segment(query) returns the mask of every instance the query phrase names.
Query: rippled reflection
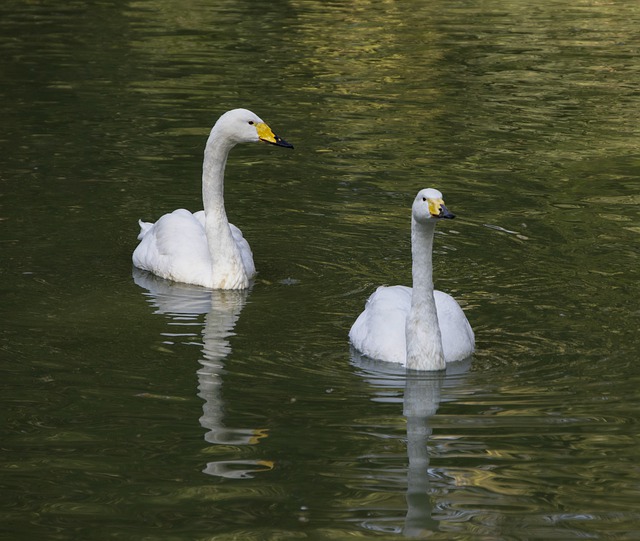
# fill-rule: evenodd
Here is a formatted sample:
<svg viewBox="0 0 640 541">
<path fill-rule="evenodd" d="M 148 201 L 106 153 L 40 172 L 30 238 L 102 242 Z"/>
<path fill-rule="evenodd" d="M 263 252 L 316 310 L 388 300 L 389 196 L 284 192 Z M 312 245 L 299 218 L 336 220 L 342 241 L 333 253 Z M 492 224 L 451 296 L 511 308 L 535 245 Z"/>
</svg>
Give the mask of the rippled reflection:
<svg viewBox="0 0 640 541">
<path fill-rule="evenodd" d="M 361 370 L 360 374 L 371 387 L 373 395 L 372 400 L 388 401 L 390 396 L 397 395 L 397 402 L 404 386 L 404 394 L 402 400 L 404 416 L 406 420 L 406 450 L 408 461 L 406 480 L 406 498 L 407 510 L 402 529 L 395 531 L 407 537 L 424 537 L 440 530 L 439 521 L 433 518 L 433 505 L 431 491 L 429 464 L 429 438 L 433 432 L 429 421 L 436 413 L 440 404 L 442 389 L 447 377 L 463 374 L 468 370 L 471 364 L 470 359 L 462 362 L 449 364 L 446 373 L 438 372 L 431 373 L 427 372 L 407 371 L 402 367 L 369 359 L 352 350 L 351 355 L 352 363 Z M 389 531 L 388 527 L 372 524 L 365 525 L 371 529 Z"/>
<path fill-rule="evenodd" d="M 169 323 L 177 332 L 165 333 L 173 340 L 179 339 L 194 340 L 192 327 L 201 325 L 200 316 L 204 315 L 204 325 L 201 331 L 203 342 L 203 356 L 199 361 L 201 367 L 198 371 L 198 396 L 204 400 L 203 413 L 199 420 L 202 427 L 207 430 L 204 439 L 211 444 L 232 446 L 255 445 L 268 435 L 266 429 L 254 428 L 238 428 L 226 426 L 224 420 L 225 407 L 223 393 L 224 360 L 231 352 L 229 339 L 234 333 L 234 328 L 247 299 L 248 290 L 210 290 L 184 284 L 169 282 L 134 267 L 133 276 L 136 284 L 147 290 L 148 300 L 158 314 L 165 314 L 171 318 Z M 203 472 L 209 475 L 231 478 L 251 478 L 253 473 L 271 469 L 274 463 L 267 460 L 244 460 L 234 459 L 208 462 Z"/>
</svg>

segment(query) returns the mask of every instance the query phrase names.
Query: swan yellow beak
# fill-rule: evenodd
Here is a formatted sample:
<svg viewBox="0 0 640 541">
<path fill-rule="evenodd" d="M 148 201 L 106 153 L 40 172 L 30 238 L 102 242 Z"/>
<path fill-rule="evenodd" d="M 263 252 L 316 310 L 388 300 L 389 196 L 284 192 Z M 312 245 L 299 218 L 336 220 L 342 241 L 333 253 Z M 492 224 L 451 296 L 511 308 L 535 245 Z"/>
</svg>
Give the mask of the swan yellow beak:
<svg viewBox="0 0 640 541">
<path fill-rule="evenodd" d="M 448 210 L 445 205 L 443 199 L 437 198 L 439 199 L 428 199 L 428 204 L 429 212 L 433 218 L 439 218 L 452 219 L 456 216 Z"/>
<path fill-rule="evenodd" d="M 293 148 L 293 145 L 280 138 L 279 136 L 275 135 L 269 126 L 265 122 L 261 122 L 256 124 L 256 129 L 260 140 L 278 146 L 289 148 Z"/>
</svg>

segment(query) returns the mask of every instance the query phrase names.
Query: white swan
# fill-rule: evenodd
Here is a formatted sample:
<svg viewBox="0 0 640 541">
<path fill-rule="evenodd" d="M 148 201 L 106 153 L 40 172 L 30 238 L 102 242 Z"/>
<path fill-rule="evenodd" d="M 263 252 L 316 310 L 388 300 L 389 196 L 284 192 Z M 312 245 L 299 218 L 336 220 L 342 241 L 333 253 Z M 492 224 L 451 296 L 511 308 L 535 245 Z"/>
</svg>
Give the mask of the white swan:
<svg viewBox="0 0 640 541">
<path fill-rule="evenodd" d="M 224 172 L 228 154 L 237 143 L 262 141 L 279 146 L 293 148 L 293 146 L 274 134 L 270 128 L 255 114 L 245 109 L 236 109 L 227 112 L 221 116 L 211 130 L 204 152 L 202 183 L 204 211 L 193 213 L 181 208 L 163 216 L 156 223 L 140 222 L 139 244 L 132 255 L 133 263 L 136 267 L 173 281 L 198 285 L 213 289 L 243 289 L 249 287 L 251 279 L 256 274 L 251 250 L 240 230 L 228 221 L 224 205 Z"/>
<path fill-rule="evenodd" d="M 465 359 L 473 353 L 475 345 L 474 333 L 464 313 L 456 301 L 448 294 L 434 290 L 432 276 L 432 249 L 436 223 L 441 219 L 455 217 L 445 206 L 440 192 L 434 189 L 423 189 L 417 194 L 412 207 L 412 224 L 411 228 L 413 288 L 402 286 L 380 287 L 370 296 L 363 311 L 352 326 L 348 336 L 356 350 L 373 359 L 402 364 L 413 370 L 444 370 L 446 363 Z"/>
</svg>

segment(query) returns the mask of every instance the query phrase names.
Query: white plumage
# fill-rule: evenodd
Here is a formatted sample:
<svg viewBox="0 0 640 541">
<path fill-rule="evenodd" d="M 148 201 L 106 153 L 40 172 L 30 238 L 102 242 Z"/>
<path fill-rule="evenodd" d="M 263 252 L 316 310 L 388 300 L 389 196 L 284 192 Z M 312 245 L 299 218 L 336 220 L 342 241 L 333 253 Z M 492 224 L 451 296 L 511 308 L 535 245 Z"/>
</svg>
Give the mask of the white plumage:
<svg viewBox="0 0 640 541">
<path fill-rule="evenodd" d="M 240 230 L 228 221 L 224 204 L 224 172 L 228 153 L 237 143 L 262 141 L 281 146 L 293 148 L 290 144 L 275 135 L 271 130 L 257 115 L 245 109 L 236 109 L 223 114 L 212 129 L 205 148 L 202 181 L 204 211 L 192 213 L 182 208 L 164 215 L 155 223 L 140 221 L 139 244 L 132 256 L 134 266 L 169 280 L 198 285 L 213 289 L 243 289 L 248 287 L 256 272 L 250 247 Z"/>
<path fill-rule="evenodd" d="M 419 192 L 412 206 L 412 264 L 413 288 L 403 286 L 379 287 L 368 299 L 365 308 L 353 325 L 349 333 L 350 341 L 358 351 L 370 358 L 405 365 L 410 369 L 423 370 L 443 370 L 446 363 L 466 359 L 473 353 L 475 346 L 474 333 L 463 311 L 452 296 L 433 289 L 432 270 L 432 248 L 436 222 L 441 219 L 455 217 L 445 208 L 440 191 L 432 189 L 426 189 Z"/>
</svg>

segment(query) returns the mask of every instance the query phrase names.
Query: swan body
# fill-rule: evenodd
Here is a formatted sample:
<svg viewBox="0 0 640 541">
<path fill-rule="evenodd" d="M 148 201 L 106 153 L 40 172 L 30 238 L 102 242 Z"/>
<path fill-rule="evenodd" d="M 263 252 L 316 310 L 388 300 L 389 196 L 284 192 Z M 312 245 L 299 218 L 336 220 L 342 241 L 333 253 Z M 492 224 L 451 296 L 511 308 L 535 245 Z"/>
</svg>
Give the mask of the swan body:
<svg viewBox="0 0 640 541">
<path fill-rule="evenodd" d="M 140 221 L 139 243 L 132 256 L 134 266 L 169 280 L 202 286 L 213 289 L 243 289 L 248 288 L 256 272 L 251 248 L 239 229 L 228 221 L 224 204 L 224 172 L 229 151 L 238 143 L 263 141 L 279 146 L 293 148 L 290 144 L 274 134 L 271 130 L 257 115 L 245 109 L 235 109 L 222 115 L 213 127 L 205 146 L 202 179 L 202 186 L 204 210 L 194 213 L 181 208 L 165 215 L 154 223 Z"/>
<path fill-rule="evenodd" d="M 438 220 L 455 217 L 445 208 L 440 191 L 425 188 L 418 193 L 412 207 L 412 264 L 413 288 L 403 286 L 379 287 L 368 299 L 365 308 L 351 328 L 349 335 L 352 345 L 363 354 L 370 358 L 404 365 L 410 370 L 444 370 L 447 362 L 459 361 L 471 356 L 475 348 L 474 333 L 463 311 L 454 298 L 445 293 L 434 290 L 432 276 L 432 251 L 435 226 Z"/>
</svg>

